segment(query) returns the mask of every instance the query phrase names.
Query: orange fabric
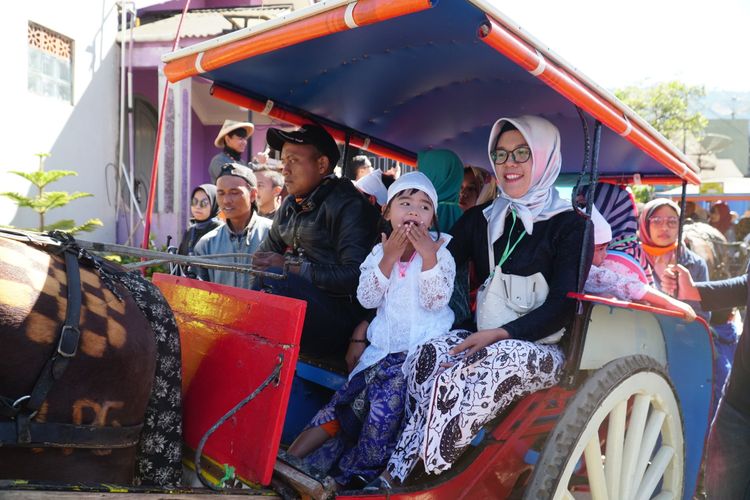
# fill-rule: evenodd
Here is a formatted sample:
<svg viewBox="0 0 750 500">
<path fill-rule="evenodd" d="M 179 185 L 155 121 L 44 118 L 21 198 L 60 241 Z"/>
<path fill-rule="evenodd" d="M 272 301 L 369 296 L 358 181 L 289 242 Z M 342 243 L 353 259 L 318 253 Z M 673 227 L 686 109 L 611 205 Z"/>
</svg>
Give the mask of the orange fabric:
<svg viewBox="0 0 750 500">
<path fill-rule="evenodd" d="M 335 436 L 340 430 L 340 425 L 339 421 L 334 419 L 319 426 L 331 437 Z"/>
<path fill-rule="evenodd" d="M 654 257 L 661 256 L 674 251 L 677 247 L 677 242 L 672 243 L 674 244 L 668 246 L 662 247 L 641 243 L 642 247 L 649 256 Z"/>
</svg>

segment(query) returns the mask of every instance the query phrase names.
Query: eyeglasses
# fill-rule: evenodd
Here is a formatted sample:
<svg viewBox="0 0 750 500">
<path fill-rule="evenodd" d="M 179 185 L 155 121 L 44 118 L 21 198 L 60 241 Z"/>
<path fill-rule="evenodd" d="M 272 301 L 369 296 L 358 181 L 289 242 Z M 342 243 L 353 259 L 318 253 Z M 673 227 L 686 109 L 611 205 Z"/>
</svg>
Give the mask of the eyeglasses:
<svg viewBox="0 0 750 500">
<path fill-rule="evenodd" d="M 207 199 L 202 199 L 192 198 L 191 202 L 191 206 L 194 207 L 206 208 L 210 205 L 210 201 Z"/>
<path fill-rule="evenodd" d="M 670 228 L 674 228 L 678 227 L 679 222 L 679 218 L 674 216 L 663 217 L 661 216 L 653 216 L 648 219 L 651 225 L 662 226 L 666 225 Z"/>
<path fill-rule="evenodd" d="M 529 160 L 532 152 L 528 146 L 521 146 L 510 152 L 500 149 L 493 151 L 490 155 L 496 166 L 497 165 L 505 164 L 509 157 L 516 163 L 523 163 Z"/>
</svg>

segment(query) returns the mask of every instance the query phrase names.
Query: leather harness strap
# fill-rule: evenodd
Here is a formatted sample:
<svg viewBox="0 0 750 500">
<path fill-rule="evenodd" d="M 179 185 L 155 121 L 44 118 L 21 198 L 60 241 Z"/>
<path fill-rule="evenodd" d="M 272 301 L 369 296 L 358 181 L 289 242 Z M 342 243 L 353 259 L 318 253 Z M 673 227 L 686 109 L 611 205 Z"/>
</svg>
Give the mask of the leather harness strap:
<svg viewBox="0 0 750 500">
<path fill-rule="evenodd" d="M 64 255 L 67 278 L 67 297 L 66 316 L 60 332 L 56 348 L 42 369 L 30 394 L 17 399 L 0 396 L 0 417 L 9 418 L 10 422 L 0 422 L 0 446 L 49 447 L 94 448 L 125 448 L 136 445 L 143 425 L 123 427 L 109 427 L 33 421 L 54 384 L 62 378 L 71 360 L 77 353 L 80 337 L 80 312 L 82 305 L 82 294 L 79 263 L 79 258 L 82 254 L 75 241 L 70 235 L 56 231 L 49 233 L 49 237 L 32 235 L 16 231 L 10 232 L 2 231 L 3 235 L 46 247 L 47 251 L 51 247 Z"/>
<path fill-rule="evenodd" d="M 45 400 L 54 383 L 62 377 L 71 359 L 76 355 L 80 338 L 79 324 L 82 301 L 80 273 L 78 262 L 78 256 L 75 248 L 63 247 L 67 278 L 67 296 L 66 317 L 60 333 L 56 349 L 45 364 L 28 398 L 22 402 L 23 410 L 19 412 L 16 418 L 17 436 L 17 443 L 23 445 L 31 443 L 31 420 L 36 414 Z"/>
<path fill-rule="evenodd" d="M 52 423 L 29 422 L 26 429 L 30 440 L 24 443 L 17 441 L 17 425 L 13 422 L 0 422 L 0 446 L 35 447 L 43 447 L 101 449 L 126 448 L 134 446 L 138 443 L 143 424 L 124 427 L 105 427 L 89 425 L 83 425 Z"/>
</svg>

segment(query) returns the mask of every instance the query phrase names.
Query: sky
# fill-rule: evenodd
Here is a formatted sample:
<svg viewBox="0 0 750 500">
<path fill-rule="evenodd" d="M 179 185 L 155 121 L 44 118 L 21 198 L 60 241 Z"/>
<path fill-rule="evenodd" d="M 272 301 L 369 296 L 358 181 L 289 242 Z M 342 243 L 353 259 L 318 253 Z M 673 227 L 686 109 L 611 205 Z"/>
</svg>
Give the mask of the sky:
<svg viewBox="0 0 750 500">
<path fill-rule="evenodd" d="M 502 12 L 572 65 L 602 86 L 609 89 L 630 85 L 645 85 L 676 79 L 692 85 L 704 85 L 707 91 L 720 90 L 750 93 L 750 0 L 534 0 L 491 0 Z"/>
</svg>

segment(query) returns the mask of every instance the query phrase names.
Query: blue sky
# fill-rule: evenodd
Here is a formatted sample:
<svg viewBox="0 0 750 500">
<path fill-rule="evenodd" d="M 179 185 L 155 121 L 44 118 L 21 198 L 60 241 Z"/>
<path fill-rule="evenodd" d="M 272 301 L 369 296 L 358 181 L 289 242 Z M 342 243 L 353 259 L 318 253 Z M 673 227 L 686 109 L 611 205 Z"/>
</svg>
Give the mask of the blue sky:
<svg viewBox="0 0 750 500">
<path fill-rule="evenodd" d="M 570 63 L 601 85 L 610 89 L 631 84 L 642 85 L 675 79 L 691 84 L 704 85 L 707 90 L 750 92 L 750 0 L 714 0 L 708 1 L 673 0 L 491 0 L 500 10 Z"/>
</svg>

